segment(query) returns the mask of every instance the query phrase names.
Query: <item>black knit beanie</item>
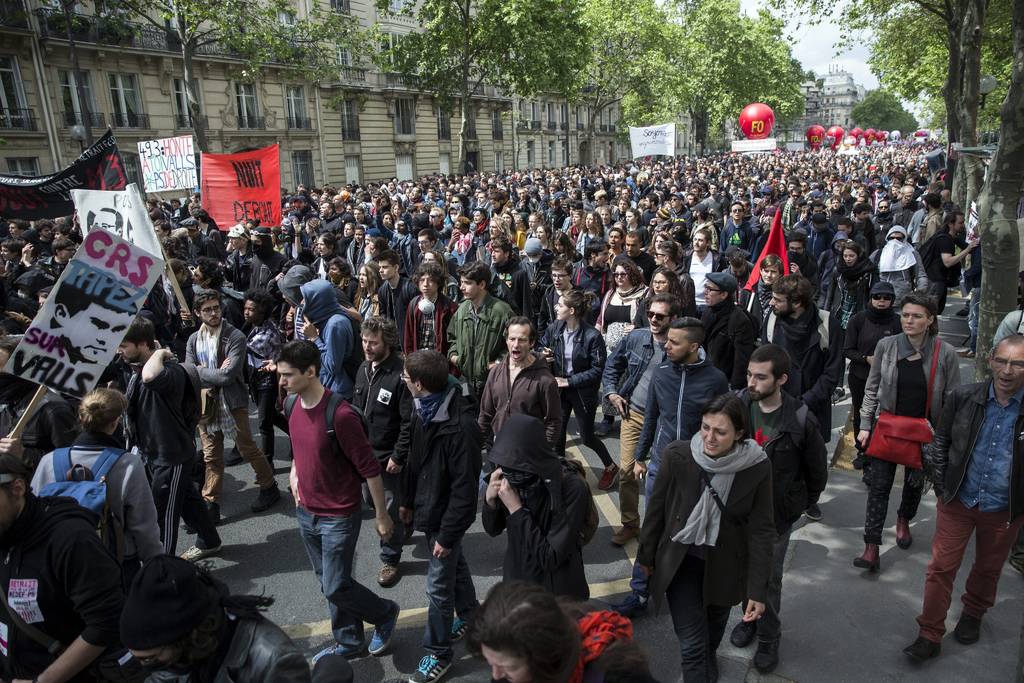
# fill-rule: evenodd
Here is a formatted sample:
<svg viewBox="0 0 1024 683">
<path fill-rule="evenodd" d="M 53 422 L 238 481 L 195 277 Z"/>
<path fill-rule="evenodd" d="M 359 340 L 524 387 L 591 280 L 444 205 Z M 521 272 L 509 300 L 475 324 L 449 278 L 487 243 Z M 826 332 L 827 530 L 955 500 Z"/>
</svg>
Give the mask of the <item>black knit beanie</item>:
<svg viewBox="0 0 1024 683">
<path fill-rule="evenodd" d="M 200 576 L 198 568 L 187 560 L 168 555 L 158 555 L 146 562 L 132 582 L 120 620 L 121 643 L 129 649 L 144 650 L 168 645 L 181 639 L 199 624 L 212 607 L 210 588 Z"/>
</svg>

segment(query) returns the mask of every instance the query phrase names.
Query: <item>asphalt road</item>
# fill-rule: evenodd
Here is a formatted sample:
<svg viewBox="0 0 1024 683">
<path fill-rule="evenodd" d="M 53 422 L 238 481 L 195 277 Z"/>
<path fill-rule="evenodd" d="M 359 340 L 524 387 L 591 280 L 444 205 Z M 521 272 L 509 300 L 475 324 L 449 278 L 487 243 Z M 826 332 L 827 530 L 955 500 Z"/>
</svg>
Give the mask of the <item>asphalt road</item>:
<svg viewBox="0 0 1024 683">
<path fill-rule="evenodd" d="M 858 475 L 835 467 L 821 503 L 825 518 L 819 523 L 801 522 L 791 541 L 783 593 L 782 661 L 775 675 L 763 678 L 749 665 L 754 649 L 738 650 L 725 641 L 719 652 L 722 681 L 794 680 L 803 683 L 822 681 L 939 681 L 1005 682 L 1013 679 L 1024 610 L 1024 577 L 1006 568 L 996 604 L 984 621 L 981 642 L 967 649 L 947 636 L 942 657 L 921 668 L 910 665 L 899 650 L 914 639 L 934 519 L 934 496 L 927 494 L 912 528 L 917 540 L 909 551 L 895 549 L 893 535 L 899 487 L 892 496 L 880 575 L 867 575 L 853 568 L 850 561 L 861 551 L 865 492 Z M 331 641 L 326 605 L 300 540 L 290 496 L 262 515 L 252 515 L 247 508 L 256 494 L 251 468 L 244 464 L 228 468 L 222 502 L 224 551 L 211 561 L 215 574 L 235 592 L 268 593 L 276 598 L 267 616 L 282 626 L 310 656 Z M 421 535 L 416 535 L 404 550 L 401 581 L 389 590 L 377 587 L 378 544 L 370 516 L 366 513 L 353 573 L 359 581 L 400 604 L 403 611 L 390 654 L 380 658 L 369 657 L 353 662 L 357 682 L 374 683 L 414 671 L 420 657 L 426 602 L 424 590 L 429 554 Z M 617 521 L 617 494 L 595 490 L 602 525 L 584 553 L 593 603 L 621 598 L 627 590 L 635 543 L 619 549 L 609 543 Z M 635 638 L 646 648 L 655 678 L 666 683 L 680 678 L 678 647 L 668 614 L 635 619 Z M 480 600 L 501 577 L 505 538 L 488 538 L 478 521 L 468 532 L 464 545 Z M 464 645 L 456 645 L 457 660 L 447 681 L 488 681 L 487 666 L 467 655 Z M 965 319 L 948 316 L 941 323 L 947 340 L 959 347 L 966 332 Z M 834 407 L 834 442 L 850 411 L 848 398 Z M 961 570 L 947 627 L 955 625 L 966 570 Z M 590 469 L 588 476 L 593 488 L 601 469 L 596 455 L 583 448 Z M 287 489 L 287 461 L 278 461 L 277 480 L 283 491 Z M 286 436 L 278 435 L 278 453 L 288 453 Z M 605 443 L 616 454 L 618 440 L 610 436 Z M 179 553 L 193 537 L 181 535 Z M 960 302 L 951 299 L 948 312 L 957 311 Z M 972 373 L 966 361 L 962 369 L 965 379 Z M 970 548 L 964 564 L 968 567 L 973 553 Z"/>
</svg>

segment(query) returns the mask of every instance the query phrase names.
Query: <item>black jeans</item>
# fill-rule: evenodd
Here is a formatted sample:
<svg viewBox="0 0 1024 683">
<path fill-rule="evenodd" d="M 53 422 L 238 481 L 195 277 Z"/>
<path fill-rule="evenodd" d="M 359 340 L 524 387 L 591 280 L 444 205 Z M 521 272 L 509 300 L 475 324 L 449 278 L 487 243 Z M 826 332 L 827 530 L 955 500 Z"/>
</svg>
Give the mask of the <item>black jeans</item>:
<svg viewBox="0 0 1024 683">
<path fill-rule="evenodd" d="M 869 488 L 866 511 L 864 539 L 865 543 L 881 545 L 882 529 L 887 515 L 889 499 L 895 476 L 897 464 L 875 458 L 869 458 L 870 468 L 868 476 Z M 906 468 L 901 502 L 897 516 L 911 520 L 915 517 L 922 495 L 923 477 L 912 475 L 913 470 Z"/>
<path fill-rule="evenodd" d="M 680 644 L 683 679 L 684 683 L 705 683 L 708 679 L 708 663 L 715 656 L 724 634 L 730 611 L 730 606 L 703 605 L 703 584 L 705 561 L 692 555 L 687 555 L 666 591 L 666 600 L 671 613 L 674 629 Z"/>
<path fill-rule="evenodd" d="M 852 372 L 848 373 L 848 385 L 851 393 L 853 414 L 852 416 L 853 432 L 855 437 L 859 433 L 861 424 L 860 413 L 865 392 L 866 378 L 861 378 Z M 858 450 L 860 449 L 858 444 Z"/>
<path fill-rule="evenodd" d="M 946 303 L 948 288 L 945 282 L 941 282 L 930 280 L 927 290 L 927 294 L 933 297 L 936 303 L 938 316 L 943 313 Z"/>
<path fill-rule="evenodd" d="M 771 571 L 763 616 L 757 622 L 757 632 L 758 640 L 762 642 L 775 642 L 780 638 L 781 630 L 781 595 L 783 576 L 784 562 L 793 525 L 789 525 L 778 534 L 773 547 L 773 555 Z M 741 602 L 741 610 L 746 611 L 747 601 Z"/>
<path fill-rule="evenodd" d="M 607 448 L 594 431 L 596 412 L 600 399 L 590 400 L 585 400 L 580 391 L 573 388 L 563 388 L 560 393 L 561 397 L 562 425 L 557 447 L 558 454 L 564 457 L 567 437 L 567 429 L 570 412 L 575 413 L 582 442 L 596 453 L 605 467 L 613 464 L 613 460 Z"/>
<path fill-rule="evenodd" d="M 387 509 L 394 523 L 393 532 L 387 541 L 380 539 L 380 558 L 383 563 L 398 567 L 401 560 L 405 531 L 405 527 L 399 516 L 400 493 L 402 481 L 402 473 L 393 474 L 386 472 L 386 462 L 381 464 L 381 475 Z"/>
<path fill-rule="evenodd" d="M 196 546 L 203 549 L 215 548 L 221 545 L 221 540 L 211 518 L 207 507 L 201 496 L 191 475 L 196 457 L 194 453 L 189 460 L 179 465 L 169 466 L 147 463 L 147 468 L 151 485 L 164 552 L 168 554 L 175 554 L 177 539 L 179 519 L 183 519 L 186 524 L 197 530 L 197 539 Z"/>
</svg>

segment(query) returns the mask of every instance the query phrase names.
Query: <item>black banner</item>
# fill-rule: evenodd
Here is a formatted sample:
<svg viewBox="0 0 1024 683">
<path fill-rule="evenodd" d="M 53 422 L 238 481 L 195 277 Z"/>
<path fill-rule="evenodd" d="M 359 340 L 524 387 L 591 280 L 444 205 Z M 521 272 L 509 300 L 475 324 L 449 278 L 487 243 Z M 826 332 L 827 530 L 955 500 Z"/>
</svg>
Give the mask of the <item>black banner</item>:
<svg viewBox="0 0 1024 683">
<path fill-rule="evenodd" d="M 123 163 L 112 131 L 108 129 L 106 133 L 87 149 L 68 167 L 54 174 L 43 176 L 0 175 L 0 216 L 9 219 L 13 218 L 31 220 L 71 215 L 75 209 L 69 190 L 76 189 L 121 190 L 127 186 L 127 180 Z"/>
</svg>

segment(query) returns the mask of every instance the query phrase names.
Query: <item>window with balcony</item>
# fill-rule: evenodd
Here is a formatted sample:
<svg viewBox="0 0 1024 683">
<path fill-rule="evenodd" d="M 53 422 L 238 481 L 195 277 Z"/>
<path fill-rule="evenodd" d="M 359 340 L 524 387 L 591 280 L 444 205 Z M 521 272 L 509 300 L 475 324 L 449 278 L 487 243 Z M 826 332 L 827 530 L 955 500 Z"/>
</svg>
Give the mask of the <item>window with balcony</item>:
<svg viewBox="0 0 1024 683">
<path fill-rule="evenodd" d="M 560 107 L 560 130 L 567 130 L 569 122 L 569 109 L 567 103 L 563 103 Z"/>
<path fill-rule="evenodd" d="M 529 140 L 527 143 L 527 166 L 531 168 L 535 166 L 535 144 L 533 140 Z"/>
<path fill-rule="evenodd" d="M 138 153 L 123 151 L 120 152 L 128 183 L 142 184 L 139 157 Z"/>
<path fill-rule="evenodd" d="M 148 128 L 148 118 L 142 113 L 141 100 L 138 84 L 138 77 L 134 74 L 112 73 L 107 76 L 112 108 L 112 123 L 115 127 L 128 128 Z"/>
<path fill-rule="evenodd" d="M 451 140 L 451 113 L 449 110 L 442 107 L 438 107 L 437 114 L 437 122 L 438 140 Z"/>
<path fill-rule="evenodd" d="M 96 112 L 95 102 L 91 91 L 90 76 L 88 72 L 81 72 L 81 84 L 85 102 L 81 101 L 74 72 L 66 70 L 58 70 L 63 110 L 64 125 L 68 126 L 89 124 L 92 128 L 102 126 L 102 116 Z M 84 121 L 83 112 L 87 109 L 89 113 L 89 121 Z"/>
<path fill-rule="evenodd" d="M 497 140 L 504 140 L 503 129 L 503 122 L 501 112 L 497 110 L 493 110 L 491 118 L 492 130 L 492 139 Z"/>
<path fill-rule="evenodd" d="M 285 89 L 285 99 L 288 127 L 289 129 L 308 130 L 312 128 L 311 121 L 307 112 L 305 92 L 303 86 L 287 86 Z"/>
<path fill-rule="evenodd" d="M 341 108 L 342 134 L 343 140 L 360 140 L 360 135 L 358 109 L 358 103 L 353 99 L 347 99 L 343 101 Z"/>
<path fill-rule="evenodd" d="M 415 135 L 415 101 L 411 98 L 400 98 L 395 100 L 395 114 L 394 119 L 395 129 L 395 133 L 399 135 Z"/>
<path fill-rule="evenodd" d="M 338 62 L 341 67 L 349 67 L 353 66 L 351 53 L 348 49 L 339 47 L 337 51 Z"/>
<path fill-rule="evenodd" d="M 467 117 L 467 134 L 466 132 L 467 139 L 477 139 L 478 136 L 477 131 L 477 111 L 475 107 L 470 107 Z"/>
<path fill-rule="evenodd" d="M 308 150 L 300 150 L 291 152 L 292 173 L 295 185 L 303 185 L 310 187 L 314 185 L 313 176 L 313 165 L 312 152 Z"/>
<path fill-rule="evenodd" d="M 35 130 L 35 123 L 33 113 L 27 108 L 16 56 L 0 56 L 0 128 L 12 129 Z"/>
<path fill-rule="evenodd" d="M 348 13 L 351 11 L 351 7 L 350 0 L 330 0 L 330 4 L 331 10 L 340 13 Z"/>
<path fill-rule="evenodd" d="M 175 78 L 173 82 L 173 93 L 172 93 L 175 116 L 176 129 L 189 129 L 194 127 L 191 114 L 189 110 L 188 101 L 185 86 L 184 79 L 179 78 Z M 201 91 L 197 85 L 193 85 L 193 94 L 199 99 L 200 107 L 202 104 Z"/>
<path fill-rule="evenodd" d="M 556 147 L 554 141 L 548 141 L 548 166 L 552 167 L 556 166 Z"/>
<path fill-rule="evenodd" d="M 40 175 L 38 162 L 38 158 L 34 157 L 8 157 L 6 160 L 9 173 L 16 175 L 31 176 L 36 176 Z"/>
<path fill-rule="evenodd" d="M 256 89 L 254 84 L 238 82 L 235 86 L 236 105 L 239 129 L 261 129 L 265 127 L 259 112 Z"/>
</svg>

